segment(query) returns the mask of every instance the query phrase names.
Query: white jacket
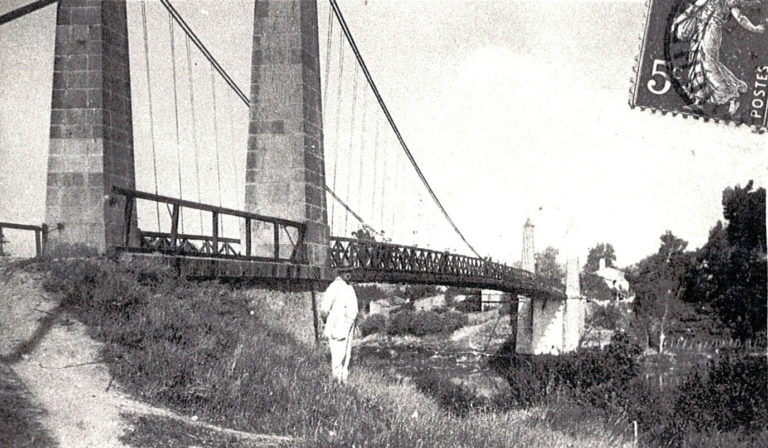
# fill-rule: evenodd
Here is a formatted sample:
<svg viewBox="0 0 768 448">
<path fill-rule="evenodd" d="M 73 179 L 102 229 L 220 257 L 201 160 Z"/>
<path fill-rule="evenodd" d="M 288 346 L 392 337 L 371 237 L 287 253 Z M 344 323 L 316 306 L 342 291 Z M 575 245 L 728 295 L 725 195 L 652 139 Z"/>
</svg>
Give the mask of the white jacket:
<svg viewBox="0 0 768 448">
<path fill-rule="evenodd" d="M 344 339 L 350 336 L 350 333 L 358 313 L 358 307 L 356 294 L 352 286 L 345 282 L 341 277 L 337 277 L 329 286 L 322 298 L 320 305 L 321 316 L 328 316 L 325 323 L 324 334 L 326 337 L 334 339 Z"/>
</svg>

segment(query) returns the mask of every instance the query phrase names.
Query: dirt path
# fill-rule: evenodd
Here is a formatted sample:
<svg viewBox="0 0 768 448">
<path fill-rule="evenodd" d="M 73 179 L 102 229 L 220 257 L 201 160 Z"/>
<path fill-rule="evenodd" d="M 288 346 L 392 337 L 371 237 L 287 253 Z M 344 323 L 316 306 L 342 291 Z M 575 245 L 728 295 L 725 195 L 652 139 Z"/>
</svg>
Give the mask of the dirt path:
<svg viewBox="0 0 768 448">
<path fill-rule="evenodd" d="M 44 292 L 41 286 L 42 274 L 31 272 L 13 272 L 0 279 L 0 357 L 21 379 L 41 407 L 48 413 L 42 422 L 62 447 L 124 447 L 119 438 L 129 427 L 122 417 L 122 413 L 159 415 L 181 421 L 186 424 L 216 431 L 228 436 L 253 442 L 252 446 L 271 446 L 291 440 L 284 437 L 253 434 L 219 427 L 136 401 L 124 393 L 112 380 L 107 368 L 99 358 L 100 344 L 89 338 L 83 325 L 62 313 L 57 303 Z"/>
</svg>

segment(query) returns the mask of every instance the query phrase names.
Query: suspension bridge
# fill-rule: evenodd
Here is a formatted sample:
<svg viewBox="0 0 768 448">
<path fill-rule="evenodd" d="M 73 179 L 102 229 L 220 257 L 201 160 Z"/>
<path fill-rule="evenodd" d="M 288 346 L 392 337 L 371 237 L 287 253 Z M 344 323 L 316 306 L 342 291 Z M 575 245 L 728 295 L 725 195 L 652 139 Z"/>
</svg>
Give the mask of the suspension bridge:
<svg viewBox="0 0 768 448">
<path fill-rule="evenodd" d="M 33 230 L 39 253 L 80 245 L 98 252 L 165 260 L 192 277 L 283 279 L 321 283 L 330 281 L 337 269 L 350 269 L 354 281 L 435 284 L 496 290 L 527 297 L 525 312 L 534 320 L 535 301 L 562 304 L 575 295 L 535 274 L 532 246 L 523 252 L 523 269 L 496 263 L 478 253 L 457 226 L 422 171 L 383 98 L 336 0 L 330 0 L 325 51 L 321 60 L 317 0 L 281 1 L 254 1 L 249 95 L 245 93 L 170 0 L 141 0 L 136 15 L 141 23 L 137 49 L 129 63 L 129 33 L 125 0 L 39 0 L 0 16 L 0 26 L 53 4 L 57 9 L 45 224 L 36 226 L 0 222 L 0 227 Z M 471 255 L 430 248 L 436 223 Z M 140 65 L 146 91 L 132 90 L 130 63 Z M 403 222 L 431 224 L 428 230 L 411 231 Z M 142 117 L 134 115 L 133 101 L 142 98 Z M 144 189 L 137 188 L 137 174 L 144 180 Z M 144 146 L 134 151 L 139 134 Z M 524 331 L 536 333 L 530 321 Z"/>
</svg>

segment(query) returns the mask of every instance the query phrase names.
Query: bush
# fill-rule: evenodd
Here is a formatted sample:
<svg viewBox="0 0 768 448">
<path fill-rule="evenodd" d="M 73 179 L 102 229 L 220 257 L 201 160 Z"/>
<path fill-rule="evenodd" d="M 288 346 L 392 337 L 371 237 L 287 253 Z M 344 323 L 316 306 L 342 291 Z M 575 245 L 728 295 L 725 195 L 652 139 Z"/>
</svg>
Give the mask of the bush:
<svg viewBox="0 0 768 448">
<path fill-rule="evenodd" d="M 482 304 L 480 295 L 470 295 L 472 296 L 467 296 L 466 300 L 461 302 L 456 305 L 456 310 L 460 312 L 466 313 L 471 312 L 477 312 L 481 311 Z"/>
<path fill-rule="evenodd" d="M 768 427 L 768 388 L 768 365 L 763 357 L 752 356 L 735 353 L 725 353 L 717 361 L 712 361 L 704 375 L 694 372 L 680 388 L 679 395 L 675 408 L 676 420 L 685 426 L 700 431 L 712 430 L 727 431 L 738 429 L 757 430 Z"/>
<path fill-rule="evenodd" d="M 387 334 L 392 335 L 404 335 L 410 333 L 411 322 L 414 316 L 414 311 L 402 311 L 392 315 L 387 326 Z"/>
<path fill-rule="evenodd" d="M 466 315 L 453 311 L 448 311 L 440 313 L 433 311 L 423 311 L 419 312 L 411 311 L 402 311 L 392 315 L 386 332 L 391 335 L 398 335 L 411 334 L 417 336 L 424 336 L 429 334 L 433 334 L 453 331 L 464 326 L 468 323 L 468 319 Z"/>
<path fill-rule="evenodd" d="M 606 350 L 591 348 L 557 356 L 551 355 L 524 355 L 515 353 L 515 347 L 510 343 L 505 343 L 490 361 L 490 365 L 496 372 L 505 377 L 510 386 L 509 399 L 512 404 L 527 406 L 541 403 L 550 395 L 565 393 L 581 403 L 599 406 L 605 408 L 621 407 L 630 381 L 638 375 L 639 367 L 636 358 L 640 352 L 640 348 L 631 343 L 625 334 L 617 333 Z"/>
<path fill-rule="evenodd" d="M 359 328 L 362 335 L 364 337 L 374 333 L 378 333 L 383 332 L 386 328 L 386 319 L 384 315 L 380 314 L 370 314 L 360 323 Z"/>
<path fill-rule="evenodd" d="M 489 405 L 487 400 L 476 396 L 474 392 L 460 385 L 455 384 L 448 378 L 433 371 L 429 371 L 419 375 L 414 378 L 414 383 L 421 392 L 435 399 L 441 406 L 457 416 L 464 416 L 473 409 L 487 409 Z"/>
<path fill-rule="evenodd" d="M 411 301 L 418 300 L 418 299 L 435 295 L 439 293 L 439 291 L 436 286 L 430 285 L 410 285 L 405 287 L 403 293 L 405 298 Z"/>
<path fill-rule="evenodd" d="M 408 332 L 416 336 L 424 336 L 428 334 L 440 333 L 443 329 L 443 319 L 441 315 L 433 311 L 423 311 L 415 314 L 411 320 Z"/>
<path fill-rule="evenodd" d="M 704 373 L 694 370 L 679 388 L 671 387 L 661 388 L 640 379 L 639 347 L 631 343 L 625 334 L 617 333 L 605 350 L 590 348 L 558 356 L 546 355 L 522 355 L 514 353 L 514 343 L 508 342 L 490 359 L 489 366 L 505 377 L 511 387 L 507 395 L 499 404 L 503 407 L 526 407 L 548 403 L 555 398 L 573 405 L 638 422 L 643 446 L 701 446 L 697 441 L 722 439 L 721 434 L 725 432 L 739 433 L 739 440 L 763 440 L 767 436 L 765 429 L 768 425 L 768 388 L 768 366 L 764 358 L 735 353 L 727 353 L 711 363 Z"/>
</svg>

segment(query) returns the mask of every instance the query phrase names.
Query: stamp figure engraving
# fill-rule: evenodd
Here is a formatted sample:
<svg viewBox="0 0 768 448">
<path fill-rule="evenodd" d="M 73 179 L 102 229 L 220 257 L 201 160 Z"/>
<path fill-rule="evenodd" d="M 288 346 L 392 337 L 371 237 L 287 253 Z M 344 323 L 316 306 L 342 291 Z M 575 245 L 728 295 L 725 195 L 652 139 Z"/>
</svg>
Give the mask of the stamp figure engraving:
<svg viewBox="0 0 768 448">
<path fill-rule="evenodd" d="M 762 130 L 766 128 L 766 88 L 768 84 L 768 51 L 766 47 L 768 36 L 765 32 L 765 2 L 758 0 L 699 0 L 692 2 L 681 0 L 666 2 L 651 0 L 630 105 L 634 107 L 647 108 L 749 125 Z"/>
</svg>

